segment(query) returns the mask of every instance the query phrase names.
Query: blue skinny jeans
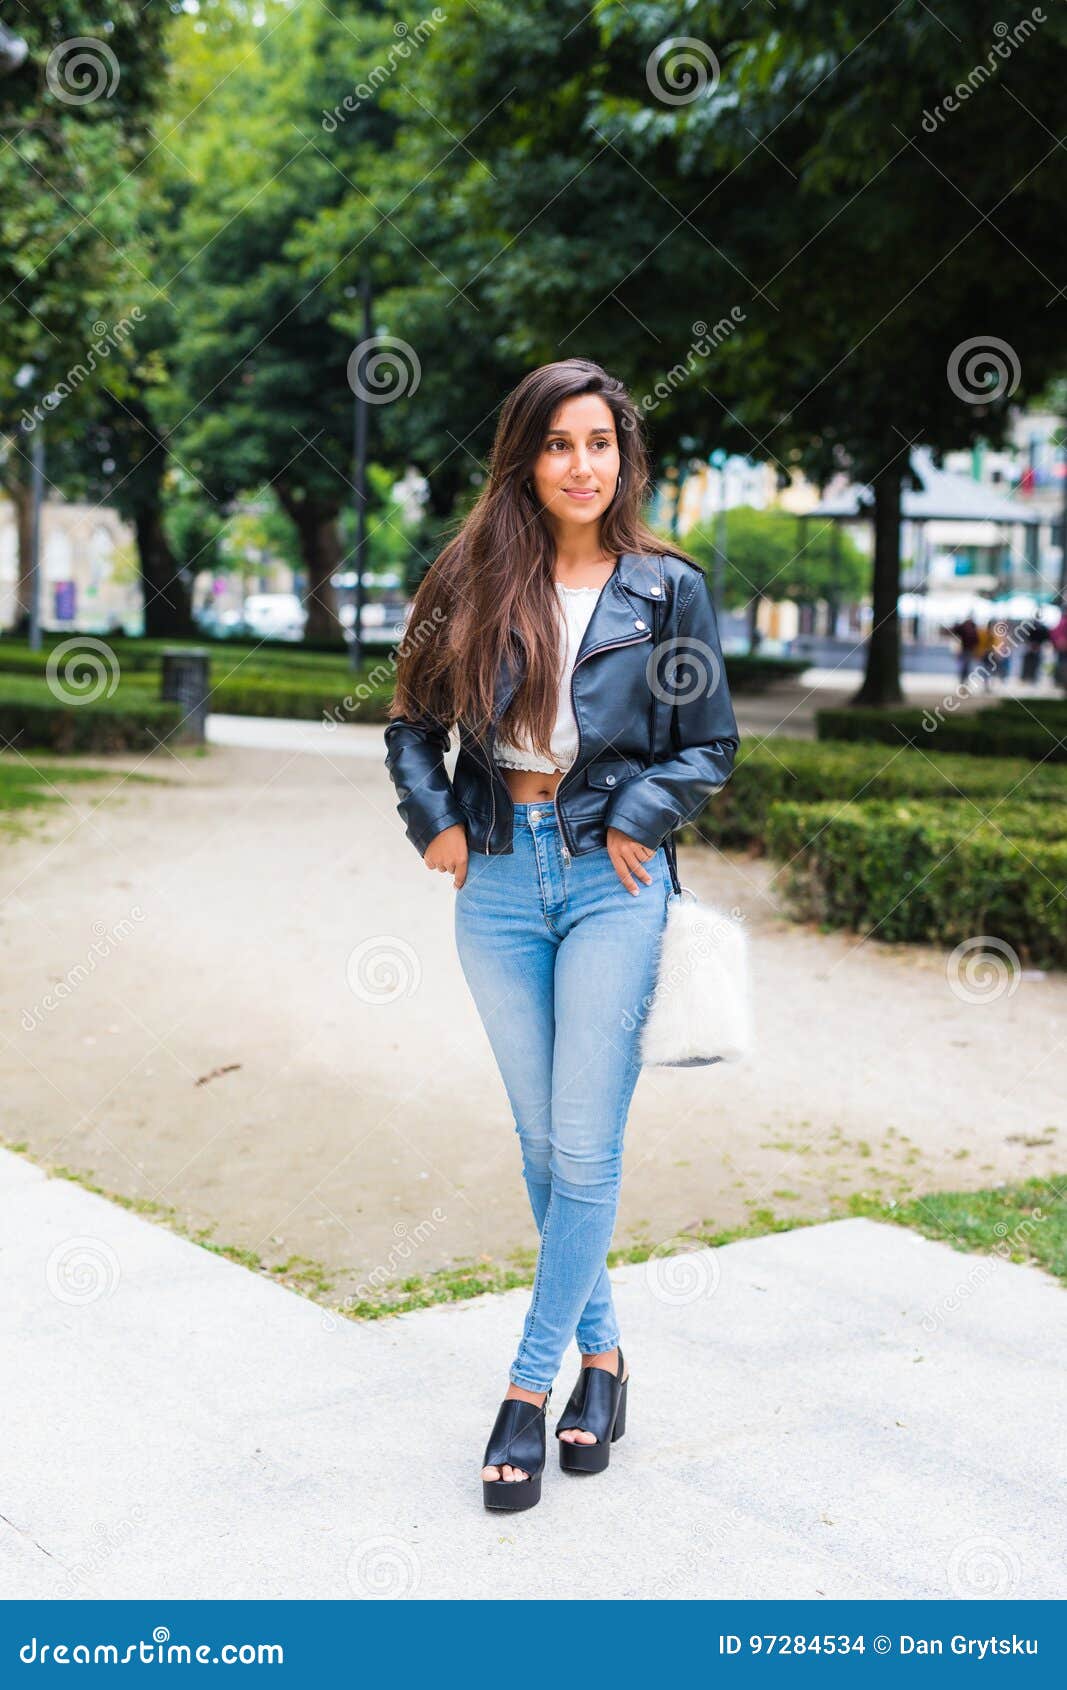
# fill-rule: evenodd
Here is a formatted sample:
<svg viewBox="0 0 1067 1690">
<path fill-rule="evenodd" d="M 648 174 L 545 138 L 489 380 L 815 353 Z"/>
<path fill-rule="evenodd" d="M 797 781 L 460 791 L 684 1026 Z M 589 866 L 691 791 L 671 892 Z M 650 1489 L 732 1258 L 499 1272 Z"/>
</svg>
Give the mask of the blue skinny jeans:
<svg viewBox="0 0 1067 1690">
<path fill-rule="evenodd" d="M 625 1123 L 640 1069 L 639 1039 L 654 985 L 671 881 L 662 846 L 643 865 L 653 880 L 631 895 L 618 877 L 605 847 L 564 861 L 554 807 L 549 801 L 515 805 L 514 850 L 510 855 L 471 854 L 466 881 L 454 897 L 455 936 L 460 962 L 507 1091 L 521 1148 L 523 1174 L 540 1239 L 532 1296 L 510 1378 L 514 1384 L 539 1393 L 551 1389 L 572 1336 L 583 1355 L 612 1350 L 620 1339 L 606 1263 L 617 1214 Z"/>
</svg>

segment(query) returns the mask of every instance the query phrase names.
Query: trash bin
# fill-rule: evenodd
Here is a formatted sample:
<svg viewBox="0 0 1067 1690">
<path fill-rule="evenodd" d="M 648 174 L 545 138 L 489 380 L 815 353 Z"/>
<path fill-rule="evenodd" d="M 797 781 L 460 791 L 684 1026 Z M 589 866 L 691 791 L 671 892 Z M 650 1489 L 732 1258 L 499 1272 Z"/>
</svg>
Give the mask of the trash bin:
<svg viewBox="0 0 1067 1690">
<path fill-rule="evenodd" d="M 180 704 L 184 718 L 174 737 L 202 742 L 205 738 L 209 688 L 209 656 L 202 648 L 182 648 L 164 650 L 162 661 L 162 678 L 161 697 L 163 701 Z"/>
</svg>

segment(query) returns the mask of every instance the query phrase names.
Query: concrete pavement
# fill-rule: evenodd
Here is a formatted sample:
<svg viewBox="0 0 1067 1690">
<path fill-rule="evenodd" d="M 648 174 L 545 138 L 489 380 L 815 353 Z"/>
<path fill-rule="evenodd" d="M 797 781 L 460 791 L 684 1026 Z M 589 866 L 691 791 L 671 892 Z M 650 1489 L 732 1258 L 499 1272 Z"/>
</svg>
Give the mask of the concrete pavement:
<svg viewBox="0 0 1067 1690">
<path fill-rule="evenodd" d="M 354 1323 L 8 1152 L 0 1152 L 0 1363 L 5 1383 L 5 1458 L 0 1509 L 0 1598 L 809 1597 L 1062 1597 L 1067 1298 L 1042 1271 L 957 1251 L 893 1226 L 849 1219 L 622 1268 L 612 1273 L 632 1376 L 628 1425 L 606 1474 L 583 1480 L 559 1473 L 551 1427 L 568 1394 L 578 1352 L 567 1355 L 549 1418 L 549 1460 L 541 1505 L 513 1519 L 483 1510 L 477 1470 L 528 1300 L 525 1289 L 366 1324 Z"/>
</svg>

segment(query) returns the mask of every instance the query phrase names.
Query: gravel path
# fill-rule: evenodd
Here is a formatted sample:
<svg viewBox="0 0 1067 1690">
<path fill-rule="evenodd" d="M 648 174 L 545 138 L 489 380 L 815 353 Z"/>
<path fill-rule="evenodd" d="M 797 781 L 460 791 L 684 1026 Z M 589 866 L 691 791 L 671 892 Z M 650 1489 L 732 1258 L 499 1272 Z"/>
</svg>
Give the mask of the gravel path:
<svg viewBox="0 0 1067 1690">
<path fill-rule="evenodd" d="M 239 723 L 235 744 L 214 744 L 208 754 L 108 760 L 114 781 L 65 789 L 63 806 L 33 824 L 33 837 L 0 844 L 0 1072 L 5 1100 L 3 1138 L 112 1192 L 173 1207 L 183 1226 L 256 1253 L 267 1266 L 302 1257 L 322 1265 L 337 1297 L 373 1295 L 377 1285 L 466 1260 L 532 1250 L 537 1240 L 520 1175 L 519 1149 L 503 1089 L 452 947 L 451 884 L 425 870 L 404 836 L 382 759 L 381 729 Z M 705 850 L 679 851 L 682 876 L 702 897 L 742 909 L 750 924 L 760 1050 L 739 1068 L 643 1073 L 627 1128 L 627 1161 L 615 1244 L 661 1243 L 695 1228 L 742 1224 L 758 1209 L 817 1219 L 841 1213 L 852 1191 L 888 1196 L 990 1184 L 1063 1168 L 1060 1080 L 1067 1021 L 1067 976 L 1030 977 L 987 1001 L 964 1002 L 946 975 L 946 953 L 828 935 L 785 921 L 769 863 Z M 390 1001 L 381 952 L 397 961 L 408 990 Z M 123 771 L 151 772 L 159 785 L 124 782 Z M 212 735 L 227 739 L 229 718 L 213 718 Z"/>
</svg>

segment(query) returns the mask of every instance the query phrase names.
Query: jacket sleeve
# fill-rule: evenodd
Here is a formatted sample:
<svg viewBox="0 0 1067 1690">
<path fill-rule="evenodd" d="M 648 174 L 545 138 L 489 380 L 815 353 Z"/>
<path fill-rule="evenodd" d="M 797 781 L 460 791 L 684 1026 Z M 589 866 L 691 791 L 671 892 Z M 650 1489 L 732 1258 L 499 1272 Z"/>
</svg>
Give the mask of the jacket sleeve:
<svg viewBox="0 0 1067 1690">
<path fill-rule="evenodd" d="M 715 612 L 705 575 L 699 571 L 690 593 L 680 602 L 674 632 L 661 638 L 650 659 L 650 679 L 663 708 L 671 709 L 671 739 L 677 755 L 655 763 L 624 782 L 614 795 L 604 821 L 654 850 L 678 827 L 695 817 L 729 779 L 740 740 L 727 682 Z"/>
<path fill-rule="evenodd" d="M 424 715 L 416 719 L 396 717 L 385 728 L 386 764 L 399 800 L 397 808 L 404 821 L 407 836 L 421 855 L 436 836 L 448 826 L 465 823 L 465 815 L 455 796 L 444 765 L 444 757 L 449 745 L 449 728 L 434 716 Z"/>
</svg>

